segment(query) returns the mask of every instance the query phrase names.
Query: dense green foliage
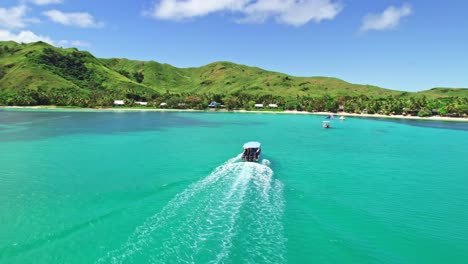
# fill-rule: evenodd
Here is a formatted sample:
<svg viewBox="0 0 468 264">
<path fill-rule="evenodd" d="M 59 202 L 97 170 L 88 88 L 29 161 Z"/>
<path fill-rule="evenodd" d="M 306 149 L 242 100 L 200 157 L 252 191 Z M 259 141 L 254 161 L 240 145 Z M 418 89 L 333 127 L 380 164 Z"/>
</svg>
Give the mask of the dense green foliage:
<svg viewBox="0 0 468 264">
<path fill-rule="evenodd" d="M 42 42 L 27 44 L 20 44 L 13 42 L 0 42 L 0 105 L 50 105 L 87 107 L 112 106 L 114 99 L 126 100 L 126 106 L 133 106 L 138 101 L 148 101 L 150 107 L 159 107 L 163 101 L 168 104 L 164 107 L 205 109 L 211 101 L 215 101 L 229 109 L 253 109 L 255 103 L 269 104 L 274 103 L 279 105 L 279 110 L 285 109 L 307 111 L 342 111 L 360 113 L 409 114 L 423 116 L 436 114 L 460 116 L 468 114 L 468 89 L 435 88 L 430 90 L 416 93 L 396 91 L 373 86 L 352 84 L 335 78 L 321 77 L 295 77 L 254 67 L 225 62 L 217 62 L 197 68 L 177 68 L 167 64 L 162 64 L 152 61 L 146 62 L 123 59 L 99 59 L 86 52 L 75 49 L 56 48 Z"/>
</svg>

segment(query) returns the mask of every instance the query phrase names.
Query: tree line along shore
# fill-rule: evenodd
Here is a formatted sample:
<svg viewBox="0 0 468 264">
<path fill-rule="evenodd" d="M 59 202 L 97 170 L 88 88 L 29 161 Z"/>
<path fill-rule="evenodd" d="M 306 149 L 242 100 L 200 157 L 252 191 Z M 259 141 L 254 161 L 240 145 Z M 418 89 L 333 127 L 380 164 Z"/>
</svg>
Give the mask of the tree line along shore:
<svg viewBox="0 0 468 264">
<path fill-rule="evenodd" d="M 396 97 L 370 98 L 364 95 L 355 97 L 347 96 L 336 96 L 305 97 L 299 96 L 287 98 L 269 95 L 257 96 L 243 93 L 226 95 L 214 94 L 192 94 L 188 93 L 176 94 L 171 93 L 143 95 L 128 94 L 124 97 L 118 95 L 96 94 L 89 96 L 82 96 L 71 93 L 41 93 L 40 90 L 34 91 L 28 89 L 27 93 L 19 93 L 12 97 L 0 97 L 0 105 L 7 106 L 47 106 L 93 108 L 108 108 L 113 107 L 171 109 L 183 109 L 204 110 L 211 109 L 273 111 L 329 112 L 336 113 L 395 115 L 427 117 L 433 116 L 454 117 L 468 117 L 468 99 L 457 97 L 438 98 L 416 97 Z M 120 101 L 122 105 L 115 105 L 115 101 Z"/>
</svg>

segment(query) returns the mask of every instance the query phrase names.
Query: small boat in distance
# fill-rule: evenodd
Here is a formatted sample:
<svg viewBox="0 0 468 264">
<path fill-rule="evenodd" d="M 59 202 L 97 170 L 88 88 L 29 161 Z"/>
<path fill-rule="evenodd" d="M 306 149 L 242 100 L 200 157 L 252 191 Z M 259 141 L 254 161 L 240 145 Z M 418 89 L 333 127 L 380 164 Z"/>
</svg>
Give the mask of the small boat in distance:
<svg viewBox="0 0 468 264">
<path fill-rule="evenodd" d="M 340 119 L 341 120 L 345 120 L 345 117 L 344 116 L 340 116 L 339 120 Z"/>
<path fill-rule="evenodd" d="M 323 121 L 322 123 L 322 127 L 325 128 L 330 128 L 331 126 L 329 121 Z"/>
<path fill-rule="evenodd" d="M 244 151 L 242 155 L 242 159 L 243 161 L 252 162 L 256 162 L 259 160 L 261 152 L 261 144 L 260 142 L 252 141 L 244 144 L 243 147 Z"/>
</svg>

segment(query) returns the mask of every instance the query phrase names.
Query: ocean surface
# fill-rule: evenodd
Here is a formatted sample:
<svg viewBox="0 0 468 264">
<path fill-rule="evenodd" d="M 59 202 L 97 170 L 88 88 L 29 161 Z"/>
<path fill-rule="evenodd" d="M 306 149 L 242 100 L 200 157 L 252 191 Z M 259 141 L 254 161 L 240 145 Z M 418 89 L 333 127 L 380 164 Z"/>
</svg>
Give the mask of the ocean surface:
<svg viewBox="0 0 468 264">
<path fill-rule="evenodd" d="M 403 120 L 375 120 L 348 117 L 345 121 L 332 120 L 332 129 L 321 128 L 322 116 L 277 114 L 155 112 L 32 111 L 0 110 L 0 263 L 360 263 L 464 263 L 468 262 L 468 123 Z M 243 143 L 253 140 L 262 142 L 262 160 L 258 163 L 244 163 L 239 160 Z"/>
</svg>

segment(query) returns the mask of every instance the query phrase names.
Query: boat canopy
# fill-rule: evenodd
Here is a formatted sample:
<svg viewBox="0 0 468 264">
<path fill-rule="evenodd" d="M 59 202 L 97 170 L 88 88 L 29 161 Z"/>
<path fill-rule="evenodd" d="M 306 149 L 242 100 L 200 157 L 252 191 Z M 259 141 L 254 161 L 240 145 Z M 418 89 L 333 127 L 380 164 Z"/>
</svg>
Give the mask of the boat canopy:
<svg viewBox="0 0 468 264">
<path fill-rule="evenodd" d="M 261 144 L 260 142 L 252 141 L 250 142 L 248 142 L 243 145 L 244 150 L 245 149 L 252 148 L 260 148 Z"/>
</svg>

